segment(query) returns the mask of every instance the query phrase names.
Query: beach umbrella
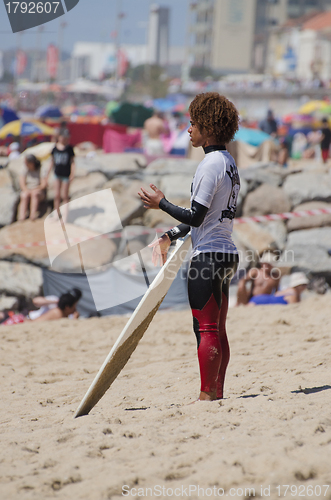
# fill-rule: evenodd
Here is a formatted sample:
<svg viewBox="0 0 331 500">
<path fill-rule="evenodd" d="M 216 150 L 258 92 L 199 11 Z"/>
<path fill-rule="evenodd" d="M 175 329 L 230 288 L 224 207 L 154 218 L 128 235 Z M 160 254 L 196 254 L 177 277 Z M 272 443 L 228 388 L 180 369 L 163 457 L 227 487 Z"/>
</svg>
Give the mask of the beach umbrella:
<svg viewBox="0 0 331 500">
<path fill-rule="evenodd" d="M 318 110 L 320 110 L 324 108 L 329 105 L 329 103 L 325 101 L 321 100 L 313 100 L 308 102 L 299 108 L 299 114 L 311 114 Z"/>
<path fill-rule="evenodd" d="M 146 107 L 140 104 L 136 104 L 125 102 L 119 106 L 118 110 L 113 111 L 112 116 L 113 121 L 117 124 L 119 124 L 133 127 L 142 128 L 145 121 L 153 115 L 153 109 Z"/>
<path fill-rule="evenodd" d="M 19 119 L 19 118 L 16 112 L 12 109 L 6 106 L 1 106 L 0 109 L 0 116 L 4 125 L 11 122 Z"/>
<path fill-rule="evenodd" d="M 256 129 L 241 127 L 236 134 L 234 138 L 234 140 L 240 141 L 257 147 L 267 140 L 273 140 L 273 138 L 268 134 L 260 130 Z"/>
<path fill-rule="evenodd" d="M 61 118 L 63 115 L 59 108 L 59 107 L 52 105 L 46 105 L 38 108 L 36 112 L 36 116 L 40 118 Z"/>
<path fill-rule="evenodd" d="M 54 134 L 54 129 L 36 120 L 17 120 L 9 123 L 0 129 L 0 139 L 3 139 L 9 136 L 26 136 L 41 135 L 50 136 Z"/>
</svg>

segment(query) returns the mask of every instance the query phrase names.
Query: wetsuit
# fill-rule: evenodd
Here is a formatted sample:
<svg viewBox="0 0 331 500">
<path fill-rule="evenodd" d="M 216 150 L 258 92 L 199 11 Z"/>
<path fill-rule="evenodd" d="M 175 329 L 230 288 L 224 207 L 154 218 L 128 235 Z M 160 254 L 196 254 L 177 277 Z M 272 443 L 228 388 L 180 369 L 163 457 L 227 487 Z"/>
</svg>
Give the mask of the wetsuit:
<svg viewBox="0 0 331 500">
<path fill-rule="evenodd" d="M 158 207 L 183 223 L 167 232 L 172 241 L 185 235 L 191 230 L 193 251 L 188 277 L 188 294 L 193 316 L 193 325 L 197 340 L 202 392 L 216 392 L 217 398 L 222 398 L 225 373 L 229 360 L 230 354 L 225 325 L 228 307 L 229 288 L 230 282 L 237 269 L 239 259 L 237 250 L 231 238 L 240 184 L 237 168 L 233 159 L 223 146 L 210 146 L 205 148 L 205 158 L 199 165 L 193 180 L 191 191 L 191 208 L 187 209 L 173 205 L 163 197 Z"/>
</svg>

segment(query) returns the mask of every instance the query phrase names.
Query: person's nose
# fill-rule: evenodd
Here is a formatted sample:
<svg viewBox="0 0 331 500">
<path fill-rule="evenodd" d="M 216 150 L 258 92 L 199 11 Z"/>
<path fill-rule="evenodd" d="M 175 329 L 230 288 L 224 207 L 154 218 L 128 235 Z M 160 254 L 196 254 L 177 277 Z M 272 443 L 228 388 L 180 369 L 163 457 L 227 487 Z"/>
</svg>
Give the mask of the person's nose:
<svg viewBox="0 0 331 500">
<path fill-rule="evenodd" d="M 192 132 L 192 127 L 191 125 L 188 129 L 188 133 L 191 134 Z"/>
</svg>

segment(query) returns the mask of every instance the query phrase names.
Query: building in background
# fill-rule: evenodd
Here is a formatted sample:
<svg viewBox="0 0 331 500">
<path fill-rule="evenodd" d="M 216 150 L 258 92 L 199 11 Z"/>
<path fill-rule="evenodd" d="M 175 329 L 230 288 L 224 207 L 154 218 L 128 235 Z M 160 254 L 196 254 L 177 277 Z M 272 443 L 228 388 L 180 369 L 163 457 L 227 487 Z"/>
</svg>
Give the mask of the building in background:
<svg viewBox="0 0 331 500">
<path fill-rule="evenodd" d="M 302 81 L 316 79 L 317 82 L 321 80 L 327 81 L 331 81 L 331 11 L 328 11 L 307 17 L 307 15 L 299 19 L 295 22 L 289 21 L 271 33 L 268 46 L 267 64 L 266 69 L 268 73 L 276 77 L 283 76 L 296 78 Z"/>
<path fill-rule="evenodd" d="M 152 5 L 150 11 L 148 33 L 148 64 L 156 64 L 162 66 L 166 66 L 169 61 L 169 31 L 170 9 L 166 7 L 162 7 L 157 5 Z"/>
<path fill-rule="evenodd" d="M 272 33 L 289 20 L 331 9 L 331 0 L 197 0 L 190 3 L 189 56 L 190 65 L 209 68 L 221 74 L 234 73 L 245 73 L 249 72 L 264 73 L 266 69 L 269 39 Z M 295 57 L 289 48 L 287 56 L 291 68 Z"/>
</svg>

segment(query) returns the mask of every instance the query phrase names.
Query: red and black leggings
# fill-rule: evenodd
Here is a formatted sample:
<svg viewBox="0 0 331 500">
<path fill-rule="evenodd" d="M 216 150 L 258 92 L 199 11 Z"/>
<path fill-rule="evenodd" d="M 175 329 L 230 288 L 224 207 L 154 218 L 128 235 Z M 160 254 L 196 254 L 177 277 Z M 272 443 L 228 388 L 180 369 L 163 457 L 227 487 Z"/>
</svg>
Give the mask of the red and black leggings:
<svg viewBox="0 0 331 500">
<path fill-rule="evenodd" d="M 208 253 L 201 253 L 192 258 L 188 276 L 188 288 L 189 300 L 193 316 L 193 327 L 197 338 L 198 352 L 201 380 L 201 392 L 216 393 L 216 398 L 222 398 L 225 374 L 230 356 L 230 352 L 225 325 L 228 308 L 229 288 L 230 282 L 238 267 L 239 258 L 236 254 L 213 252 Z"/>
</svg>

